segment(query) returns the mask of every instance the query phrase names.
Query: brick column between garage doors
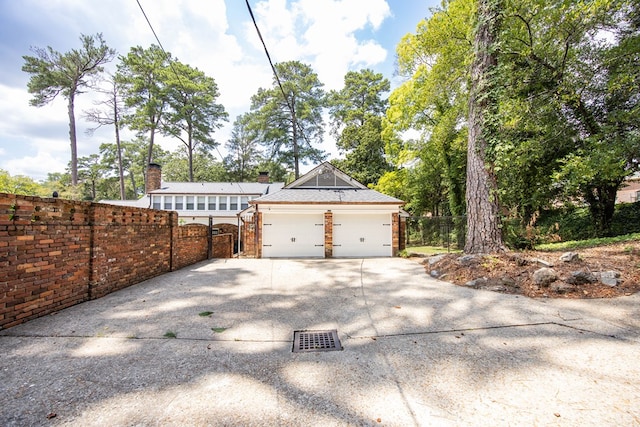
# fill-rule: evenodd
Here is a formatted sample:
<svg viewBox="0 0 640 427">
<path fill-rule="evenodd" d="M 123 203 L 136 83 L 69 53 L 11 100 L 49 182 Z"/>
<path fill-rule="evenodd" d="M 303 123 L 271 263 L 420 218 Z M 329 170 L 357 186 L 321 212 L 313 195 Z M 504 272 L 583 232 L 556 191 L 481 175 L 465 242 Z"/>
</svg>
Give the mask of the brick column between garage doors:
<svg viewBox="0 0 640 427">
<path fill-rule="evenodd" d="M 399 213 L 393 213 L 392 216 L 392 256 L 397 256 L 399 252 L 400 248 L 400 220 Z"/>
<path fill-rule="evenodd" d="M 333 254 L 332 252 L 333 248 L 333 239 L 332 235 L 333 229 L 333 215 L 331 211 L 324 212 L 324 258 L 332 258 Z"/>
</svg>

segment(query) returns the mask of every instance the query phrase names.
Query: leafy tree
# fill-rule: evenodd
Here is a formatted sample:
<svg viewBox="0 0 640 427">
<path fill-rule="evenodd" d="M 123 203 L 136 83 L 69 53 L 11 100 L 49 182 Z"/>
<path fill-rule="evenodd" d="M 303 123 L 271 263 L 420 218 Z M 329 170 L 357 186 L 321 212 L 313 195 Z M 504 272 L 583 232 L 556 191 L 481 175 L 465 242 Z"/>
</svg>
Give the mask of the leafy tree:
<svg viewBox="0 0 640 427">
<path fill-rule="evenodd" d="M 334 164 L 364 184 L 375 184 L 384 173 L 390 170 L 391 166 L 385 157 L 385 142 L 382 136 L 382 122 L 387 106 L 387 102 L 382 95 L 390 90 L 390 82 L 379 73 L 374 73 L 370 68 L 356 72 L 350 71 L 345 76 L 343 89 L 339 91 L 332 91 L 329 95 L 330 114 L 332 121 L 332 131 L 337 139 L 337 148 L 346 154 L 345 159 L 333 160 Z"/>
<path fill-rule="evenodd" d="M 313 147 L 313 143 L 320 143 L 323 135 L 323 126 L 322 113 L 325 95 L 317 75 L 309 66 L 298 61 L 290 61 L 281 63 L 275 65 L 279 81 L 274 78 L 273 87 L 269 89 L 260 88 L 256 94 L 252 96 L 251 102 L 252 116 L 261 138 L 268 150 L 268 158 L 282 163 L 294 169 L 296 178 L 300 176 L 299 162 L 306 164 L 307 160 L 318 162 L 324 160 L 325 156 L 322 150 Z"/>
<path fill-rule="evenodd" d="M 163 179 L 167 181 L 178 182 L 192 182 L 192 177 L 199 182 L 219 182 L 225 180 L 227 173 L 222 163 L 216 161 L 210 152 L 202 149 L 195 150 L 190 159 L 188 152 L 184 146 L 168 155 L 163 165 Z M 192 170 L 189 169 L 189 163 L 192 167 Z"/>
<path fill-rule="evenodd" d="M 121 84 L 126 107 L 133 109 L 133 112 L 125 116 L 125 122 L 132 129 L 144 133 L 148 133 L 148 140 L 146 161 L 147 165 L 155 160 L 153 156 L 155 147 L 155 134 L 160 131 L 161 124 L 168 107 L 166 82 L 168 69 L 171 59 L 171 55 L 164 52 L 158 45 L 151 45 L 147 50 L 139 46 L 131 48 L 130 52 L 125 56 L 119 56 L 120 62 L 117 67 L 116 80 Z"/>
<path fill-rule="evenodd" d="M 532 188 L 562 189 L 556 194 L 570 201 L 581 199 L 588 203 L 597 234 L 608 234 L 614 211 L 616 193 L 625 177 L 638 170 L 640 147 L 638 143 L 638 103 L 640 92 L 638 85 L 638 27 L 633 24 L 638 8 L 637 3 L 623 1 L 603 2 L 558 2 L 557 7 L 543 8 L 535 2 L 514 9 L 511 16 L 510 37 L 504 45 L 506 69 L 503 73 L 510 88 L 504 102 L 513 111 L 512 128 L 534 129 L 539 132 L 514 141 L 512 153 L 523 153 L 525 144 L 537 140 L 544 143 L 529 163 L 531 170 L 540 170 L 539 164 L 548 165 Z M 609 38 L 602 39 L 601 34 L 608 34 Z"/>
<path fill-rule="evenodd" d="M 84 199 L 91 200 L 98 200 L 97 190 L 98 186 L 104 175 L 105 169 L 101 161 L 99 154 L 92 154 L 78 159 L 78 169 L 79 179 L 84 185 L 86 189 Z M 99 197 L 103 199 L 108 197 Z"/>
<path fill-rule="evenodd" d="M 110 76 L 109 82 L 110 84 L 109 90 L 101 90 L 106 96 L 105 101 L 100 101 L 98 105 L 102 106 L 102 108 L 96 108 L 89 110 L 85 113 L 85 118 L 92 122 L 97 123 L 97 127 L 86 130 L 89 134 L 93 134 L 96 129 L 104 125 L 113 125 L 115 134 L 115 158 L 117 166 L 117 171 L 119 179 L 119 190 L 120 200 L 125 200 L 126 198 L 124 175 L 120 130 L 122 126 L 125 109 L 121 96 L 120 86 L 115 76 Z"/>
<path fill-rule="evenodd" d="M 29 177 L 22 175 L 11 176 L 7 171 L 0 169 L 0 193 L 4 193 L 26 195 L 42 195 L 43 191 L 42 186 Z"/>
<path fill-rule="evenodd" d="M 406 81 L 391 93 L 383 133 L 387 142 L 386 153 L 394 159 L 397 165 L 413 165 L 417 168 L 431 168 L 435 170 L 425 175 L 425 169 L 420 173 L 404 175 L 408 177 L 421 175 L 432 177 L 426 181 L 412 180 L 404 185 L 417 187 L 409 193 L 416 196 L 442 192 L 436 199 L 446 198 L 449 206 L 443 210 L 454 215 L 463 215 L 465 211 L 465 176 L 469 70 L 473 56 L 472 48 L 473 34 L 472 22 L 475 10 L 475 3 L 464 0 L 444 1 L 442 8 L 434 9 L 431 17 L 418 23 L 415 34 L 406 34 L 397 47 L 397 59 L 398 73 L 407 77 Z M 413 130 L 421 131 L 423 141 L 419 147 L 404 146 L 392 133 Z M 409 200 L 411 206 L 432 209 L 432 204 L 424 200 Z M 414 214 L 423 214 L 421 210 L 414 210 Z M 436 172 L 442 177 L 436 179 Z"/>
<path fill-rule="evenodd" d="M 248 180 L 256 174 L 257 170 L 257 165 L 262 161 L 262 154 L 259 145 L 258 135 L 256 131 L 251 128 L 251 118 L 249 114 L 244 114 L 237 117 L 234 123 L 231 137 L 226 144 L 228 153 L 223 162 L 229 176 L 229 180 L 242 182 Z"/>
<path fill-rule="evenodd" d="M 217 144 L 212 136 L 213 132 L 222 125 L 221 121 L 226 121 L 228 116 L 223 106 L 215 102 L 219 95 L 218 87 L 213 78 L 207 76 L 201 71 L 179 62 L 175 61 L 171 65 L 170 70 L 166 75 L 167 96 L 168 104 L 170 108 L 166 114 L 163 132 L 178 138 L 185 146 L 188 162 L 188 178 L 189 182 L 194 182 L 194 154 L 197 149 L 203 150 L 215 148 Z"/>
<path fill-rule="evenodd" d="M 74 49 L 64 54 L 59 53 L 50 47 L 45 48 L 31 47 L 36 56 L 23 56 L 25 63 L 21 69 L 32 75 L 28 84 L 28 91 L 35 96 L 30 101 L 31 105 L 39 107 L 47 104 L 52 101 L 60 94 L 68 101 L 69 132 L 71 149 L 71 183 L 76 186 L 78 179 L 77 141 L 75 118 L 75 97 L 91 86 L 92 79 L 103 71 L 103 65 L 112 60 L 115 55 L 115 51 L 107 46 L 100 33 L 93 36 L 81 35 L 80 39 L 83 46 L 78 50 Z"/>
</svg>

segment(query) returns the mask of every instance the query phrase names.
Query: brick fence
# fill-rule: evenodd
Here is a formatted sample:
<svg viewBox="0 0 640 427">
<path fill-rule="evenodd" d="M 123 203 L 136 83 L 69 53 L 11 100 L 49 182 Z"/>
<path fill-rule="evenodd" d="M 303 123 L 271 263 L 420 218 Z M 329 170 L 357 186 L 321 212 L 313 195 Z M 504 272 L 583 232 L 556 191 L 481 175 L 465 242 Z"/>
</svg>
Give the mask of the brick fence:
<svg viewBox="0 0 640 427">
<path fill-rule="evenodd" d="M 4 329 L 90 299 L 94 299 L 151 278 L 212 257 L 230 257 L 233 253 L 233 238 L 229 235 L 210 236 L 208 227 L 203 225 L 179 226 L 177 213 L 165 211 L 49 198 L 41 198 L 0 193 L 0 329 Z"/>
</svg>

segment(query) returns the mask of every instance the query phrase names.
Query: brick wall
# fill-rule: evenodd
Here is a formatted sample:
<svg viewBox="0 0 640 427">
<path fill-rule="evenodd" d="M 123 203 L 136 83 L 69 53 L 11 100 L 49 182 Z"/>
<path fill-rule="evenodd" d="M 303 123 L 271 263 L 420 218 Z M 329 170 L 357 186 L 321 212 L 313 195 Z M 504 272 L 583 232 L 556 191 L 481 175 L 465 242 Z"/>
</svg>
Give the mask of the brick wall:
<svg viewBox="0 0 640 427">
<path fill-rule="evenodd" d="M 190 224 L 178 227 L 178 241 L 181 243 L 176 247 L 174 255 L 174 270 L 208 259 L 208 254 L 209 238 L 208 240 L 209 227 L 201 224 Z"/>
<path fill-rule="evenodd" d="M 233 256 L 234 242 L 234 235 L 230 234 L 220 234 L 213 237 L 213 258 L 230 258 Z"/>
<path fill-rule="evenodd" d="M 94 299 L 131 285 L 208 258 L 208 227 L 193 225 L 179 227 L 177 214 L 173 212 L 49 198 L 22 196 L 0 193 L 0 329 L 10 327 L 90 299 Z M 231 257 L 227 248 L 223 255 Z"/>
</svg>

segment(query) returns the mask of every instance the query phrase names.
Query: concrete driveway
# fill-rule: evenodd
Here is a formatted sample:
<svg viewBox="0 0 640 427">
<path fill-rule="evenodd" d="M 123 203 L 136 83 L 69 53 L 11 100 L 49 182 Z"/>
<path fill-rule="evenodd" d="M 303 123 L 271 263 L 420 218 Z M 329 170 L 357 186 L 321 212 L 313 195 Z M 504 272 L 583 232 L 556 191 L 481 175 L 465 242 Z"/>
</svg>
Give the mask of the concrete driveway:
<svg viewBox="0 0 640 427">
<path fill-rule="evenodd" d="M 229 259 L 201 263 L 145 282 L 94 301 L 0 332 L 0 426 L 53 425 L 102 426 L 157 425 L 240 425 L 244 426 L 303 425 L 405 426 L 420 425 L 560 425 L 565 426 L 640 425 L 640 297 L 633 296 L 615 300 L 537 300 L 459 287 L 427 277 L 422 266 L 408 259 L 293 260 Z M 292 353 L 293 331 L 337 329 L 344 351 Z"/>
</svg>

